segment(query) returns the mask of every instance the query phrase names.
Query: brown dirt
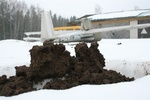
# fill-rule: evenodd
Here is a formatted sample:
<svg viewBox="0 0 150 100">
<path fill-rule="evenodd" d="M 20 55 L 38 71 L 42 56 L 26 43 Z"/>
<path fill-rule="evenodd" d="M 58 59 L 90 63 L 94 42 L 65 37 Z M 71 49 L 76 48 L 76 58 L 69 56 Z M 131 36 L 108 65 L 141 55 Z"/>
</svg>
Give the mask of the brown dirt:
<svg viewBox="0 0 150 100">
<path fill-rule="evenodd" d="M 55 46 L 52 42 L 48 41 L 44 41 L 43 46 L 34 46 L 30 51 L 31 58 L 31 62 L 30 67 L 24 66 L 15 67 L 16 71 L 16 76 L 13 76 L 8 79 L 7 80 L 6 75 L 3 75 L 0 79 L 0 95 L 4 96 L 8 96 L 17 95 L 21 93 L 23 93 L 36 90 L 37 89 L 33 88 L 33 84 L 43 81 L 45 79 L 52 79 L 52 81 L 51 82 L 47 82 L 43 89 L 67 89 L 76 86 L 84 84 L 98 84 L 96 85 L 103 84 L 108 84 L 127 81 L 131 81 L 135 79 L 131 78 L 128 78 L 115 71 L 103 69 L 105 66 L 105 60 L 103 56 L 98 49 L 98 43 L 94 42 L 93 42 L 89 48 L 88 47 L 86 43 L 81 43 L 76 45 L 75 49 L 76 55 L 76 57 L 72 56 L 70 56 L 70 52 L 66 50 L 65 46 L 62 44 L 55 44 Z"/>
</svg>

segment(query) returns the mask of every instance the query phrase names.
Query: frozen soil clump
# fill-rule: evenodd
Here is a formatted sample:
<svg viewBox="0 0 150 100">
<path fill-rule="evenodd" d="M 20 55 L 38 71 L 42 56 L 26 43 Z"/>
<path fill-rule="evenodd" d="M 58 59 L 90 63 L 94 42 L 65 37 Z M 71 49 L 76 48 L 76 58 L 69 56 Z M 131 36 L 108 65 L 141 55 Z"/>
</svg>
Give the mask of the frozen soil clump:
<svg viewBox="0 0 150 100">
<path fill-rule="evenodd" d="M 49 41 L 45 41 L 42 46 L 34 46 L 30 51 L 31 58 L 31 62 L 30 67 L 25 66 L 21 66 L 15 67 L 16 71 L 16 76 L 12 76 L 8 80 L 4 74 L 1 78 L 0 76 L 0 95 L 5 96 L 9 96 L 18 95 L 18 94 L 36 90 L 33 85 L 43 81 L 43 80 L 47 79 L 51 79 L 51 81 L 46 83 L 42 88 L 43 89 L 67 89 L 76 86 L 84 84 L 98 85 L 103 84 L 108 84 L 120 82 L 131 81 L 135 79 L 133 78 L 129 78 L 116 72 L 117 71 L 103 69 L 105 66 L 105 60 L 103 56 L 98 49 L 98 45 L 99 46 L 97 42 L 93 42 L 89 48 L 86 43 L 80 43 L 76 45 L 75 50 L 76 56 L 70 56 L 70 52 L 66 50 L 65 46 L 62 44 L 55 44 Z"/>
</svg>

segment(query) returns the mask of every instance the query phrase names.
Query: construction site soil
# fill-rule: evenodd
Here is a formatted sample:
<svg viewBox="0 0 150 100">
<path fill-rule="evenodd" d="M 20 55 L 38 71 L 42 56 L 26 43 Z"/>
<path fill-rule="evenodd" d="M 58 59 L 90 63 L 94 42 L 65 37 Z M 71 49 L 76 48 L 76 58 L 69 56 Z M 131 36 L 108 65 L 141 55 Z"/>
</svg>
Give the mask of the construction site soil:
<svg viewBox="0 0 150 100">
<path fill-rule="evenodd" d="M 74 87 L 79 85 L 86 84 L 94 85 L 107 84 L 115 83 L 119 82 L 132 81 L 135 79 L 133 78 L 129 78 L 117 72 L 112 70 L 108 70 L 104 69 L 105 65 L 105 60 L 103 56 L 98 49 L 98 45 L 99 46 L 97 42 L 93 42 L 89 48 L 86 43 L 80 43 L 75 46 L 75 50 L 76 56 L 70 56 L 70 52 L 66 50 L 65 46 L 62 44 L 55 44 L 49 41 L 45 41 L 42 46 L 33 46 L 33 47 L 30 51 L 31 58 L 31 62 L 30 67 L 28 66 L 17 66 L 15 67 L 16 71 L 16 76 L 9 77 L 8 79 L 6 75 L 1 76 L 0 79 L 0 95 L 3 96 L 12 96 L 31 91 L 35 91 L 39 89 L 35 88 L 34 89 L 34 85 L 39 83 L 46 79 L 50 79 L 52 81 L 47 82 L 41 89 L 66 89 Z"/>
</svg>

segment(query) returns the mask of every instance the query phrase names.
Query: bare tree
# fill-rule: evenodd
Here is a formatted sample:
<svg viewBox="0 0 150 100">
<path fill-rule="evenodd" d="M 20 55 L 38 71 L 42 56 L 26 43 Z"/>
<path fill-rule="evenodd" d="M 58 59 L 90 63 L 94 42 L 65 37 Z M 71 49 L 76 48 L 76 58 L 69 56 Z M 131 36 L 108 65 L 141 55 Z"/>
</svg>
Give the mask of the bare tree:
<svg viewBox="0 0 150 100">
<path fill-rule="evenodd" d="M 101 8 L 97 3 L 95 6 L 95 14 L 99 14 L 102 13 Z"/>
<path fill-rule="evenodd" d="M 5 28 L 6 22 L 6 18 L 7 6 L 7 2 L 5 0 L 1 1 L 3 0 L 0 1 L 0 5 L 1 19 L 1 25 L 2 31 L 1 36 L 4 40 L 6 37 L 6 26 Z"/>
<path fill-rule="evenodd" d="M 135 6 L 134 9 L 135 10 L 139 10 L 140 9 L 139 6 Z"/>
</svg>

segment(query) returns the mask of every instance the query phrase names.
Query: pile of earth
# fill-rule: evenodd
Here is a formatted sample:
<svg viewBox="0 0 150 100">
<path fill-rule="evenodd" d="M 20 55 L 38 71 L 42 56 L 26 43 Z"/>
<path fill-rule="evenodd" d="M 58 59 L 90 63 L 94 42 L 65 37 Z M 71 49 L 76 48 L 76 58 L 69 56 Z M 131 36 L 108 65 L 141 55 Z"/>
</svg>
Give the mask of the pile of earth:
<svg viewBox="0 0 150 100">
<path fill-rule="evenodd" d="M 0 79 L 0 95 L 3 96 L 9 96 L 18 95 L 18 94 L 37 90 L 37 88 L 34 88 L 34 84 L 41 82 L 46 79 L 50 79 L 52 81 L 47 82 L 41 89 L 67 89 L 76 86 L 84 84 L 89 84 L 93 85 L 117 83 L 118 82 L 131 81 L 135 79 L 133 78 L 129 78 L 116 72 L 116 71 L 104 69 L 105 64 L 105 60 L 103 56 L 98 49 L 98 45 L 99 46 L 97 42 L 93 42 L 89 48 L 86 43 L 80 43 L 76 45 L 75 49 L 76 57 L 74 56 L 70 56 L 70 52 L 66 50 L 65 46 L 62 44 L 53 44 L 53 43 L 49 41 L 45 41 L 42 46 L 33 46 L 33 47 L 30 51 L 31 58 L 31 62 L 30 67 L 25 66 L 21 66 L 15 67 L 16 71 L 16 76 L 13 76 L 7 79 L 6 75 L 3 75 Z"/>
</svg>

